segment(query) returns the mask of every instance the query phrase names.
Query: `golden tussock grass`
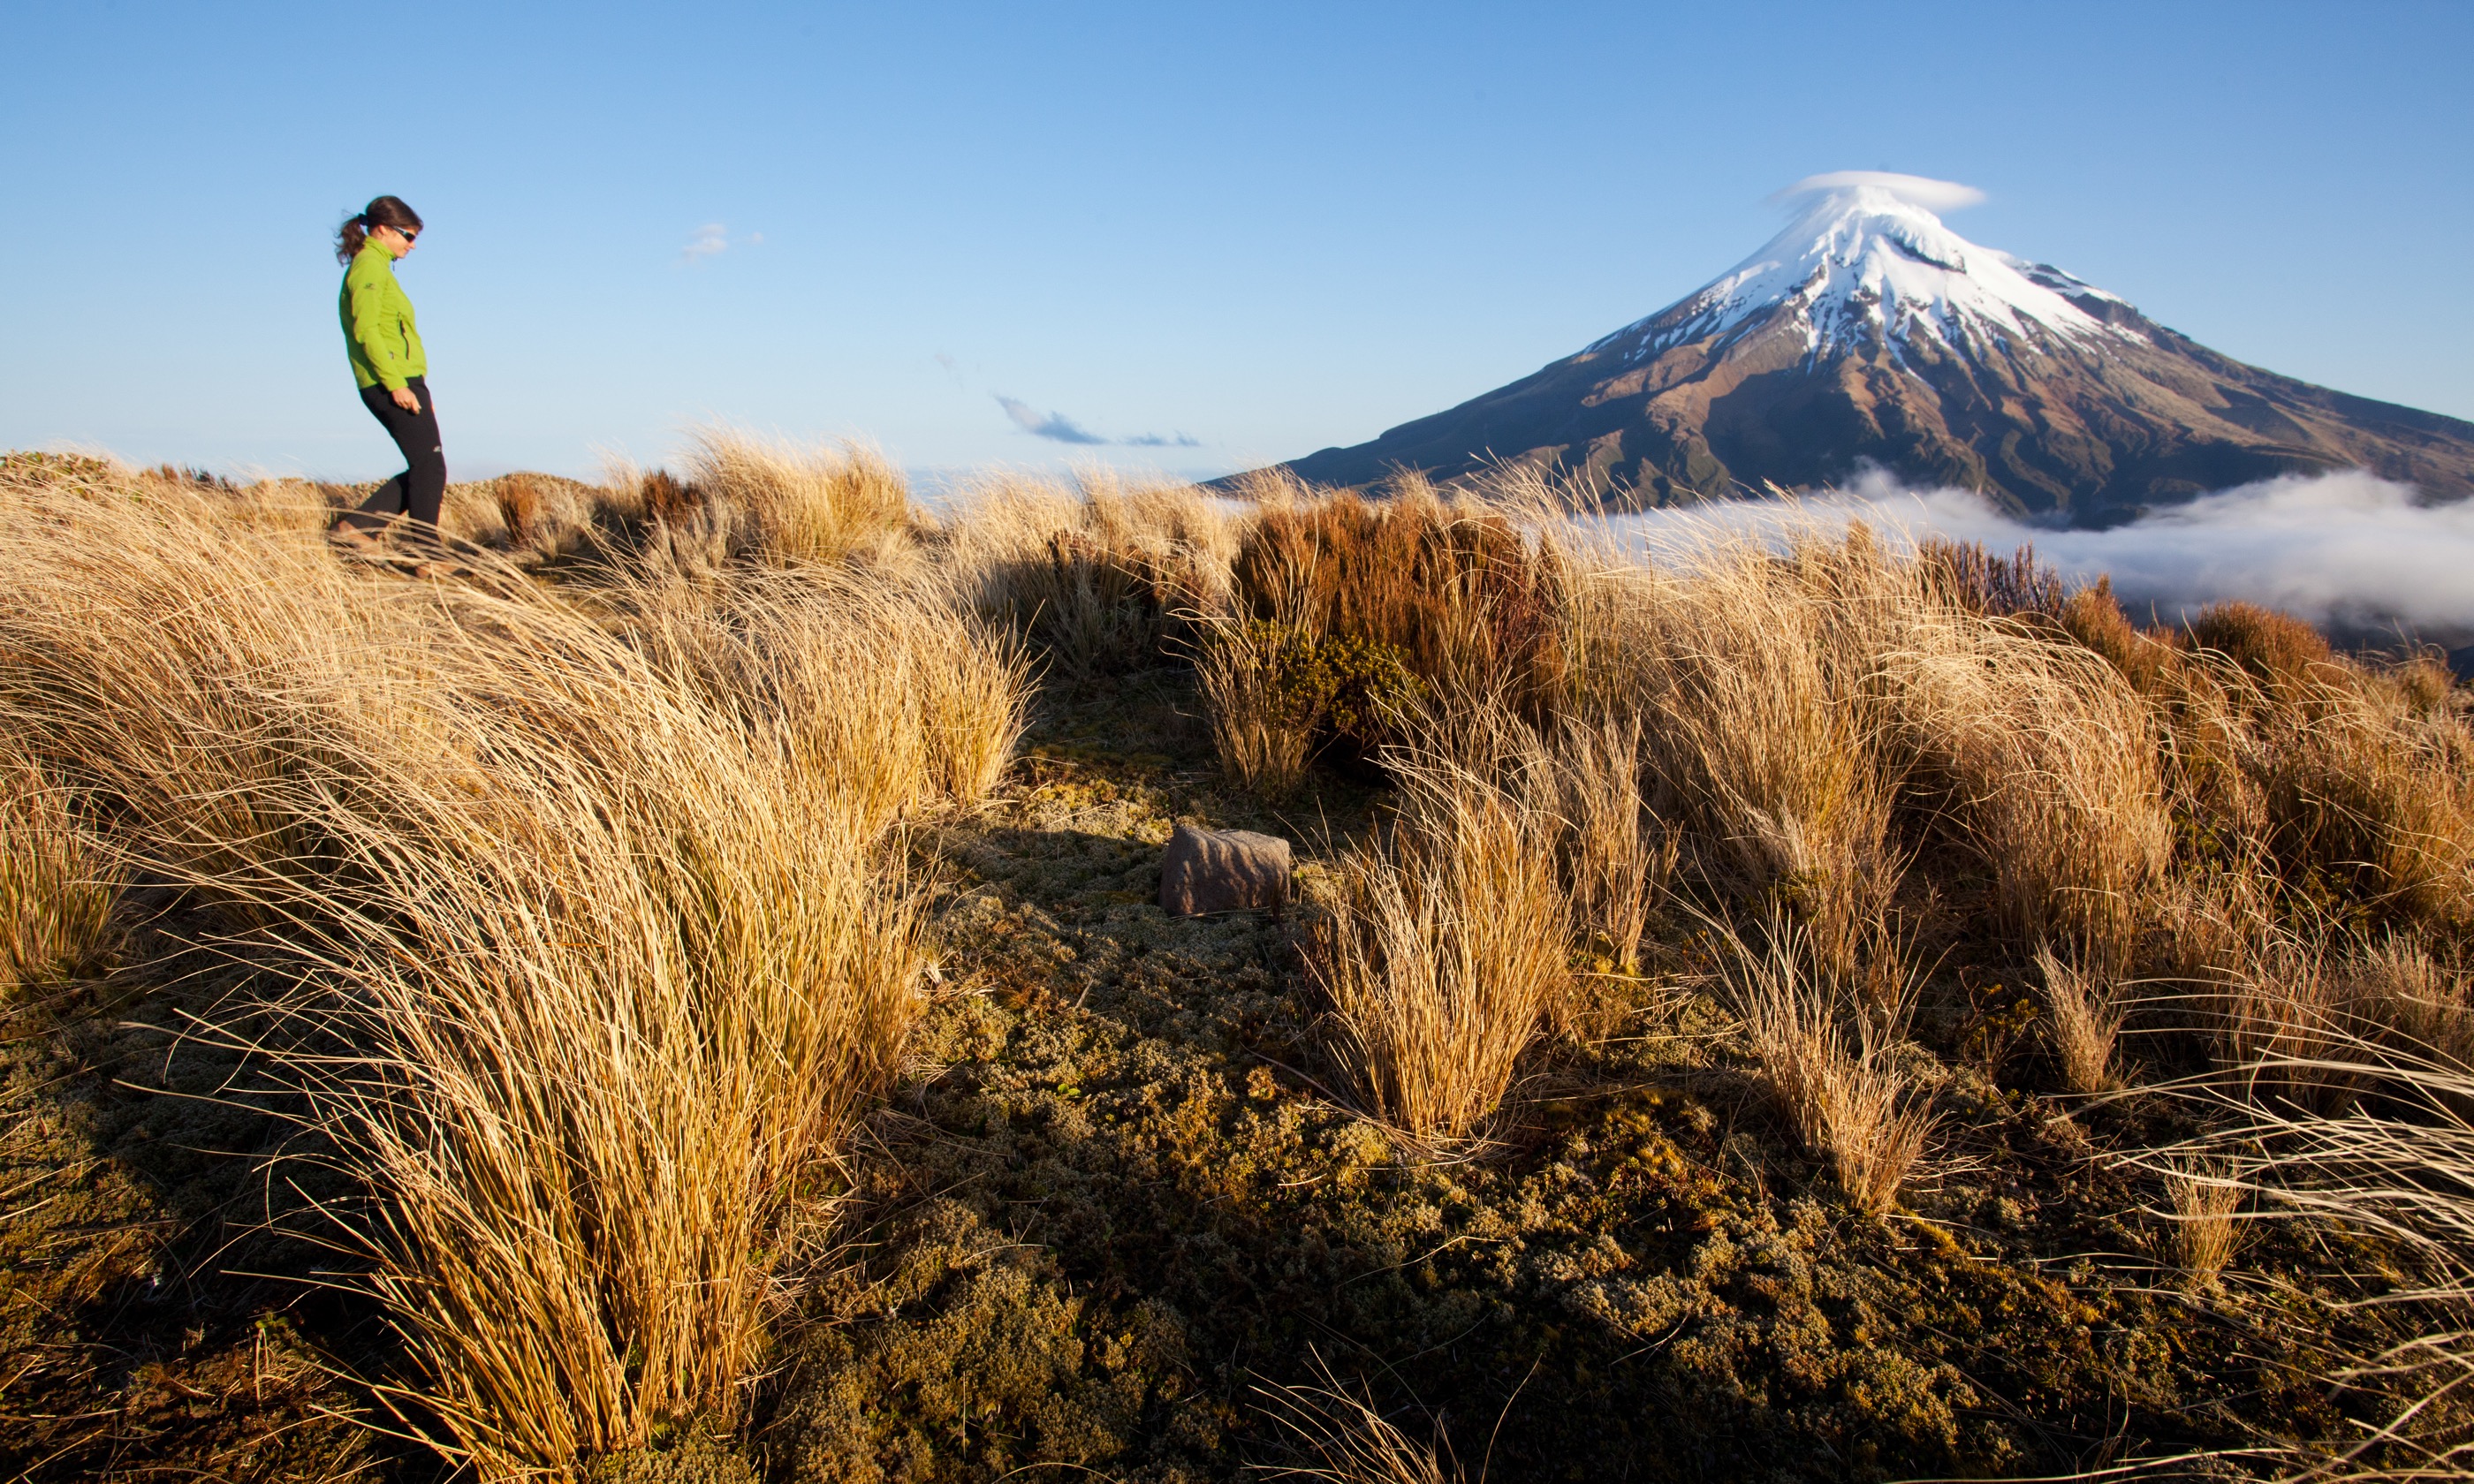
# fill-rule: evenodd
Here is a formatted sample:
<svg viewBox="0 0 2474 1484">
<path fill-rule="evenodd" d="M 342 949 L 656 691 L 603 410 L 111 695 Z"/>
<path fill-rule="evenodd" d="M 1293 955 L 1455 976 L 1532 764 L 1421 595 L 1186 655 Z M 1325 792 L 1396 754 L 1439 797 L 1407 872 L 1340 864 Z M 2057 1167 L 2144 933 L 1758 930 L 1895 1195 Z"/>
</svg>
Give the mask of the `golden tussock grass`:
<svg viewBox="0 0 2474 1484">
<path fill-rule="evenodd" d="M 1724 992 L 1746 1034 L 1754 1058 L 1807 1150 L 1827 1159 L 1851 1205 L 1876 1214 L 1892 1209 L 1910 1170 L 1920 1159 L 1934 1120 L 1928 1096 L 1900 1064 L 1897 1051 L 1906 1033 L 1906 985 L 1887 1008 L 1872 1006 L 1814 964 L 1798 927 L 1777 920 L 1759 948 L 1748 945 L 1730 929 L 1722 929 Z"/>
<path fill-rule="evenodd" d="M 1992 869 L 2008 925 L 2021 941 L 2068 940 L 2081 955 L 2118 970 L 2129 964 L 2143 894 L 2161 876 L 2171 856 L 2171 828 L 2156 730 L 2144 701 L 2099 657 L 2036 637 L 2006 624 L 1963 613 L 1919 614 L 1882 662 L 1881 675 L 1906 758 L 1906 789 L 1946 824 L 1949 835 Z"/>
<path fill-rule="evenodd" d="M 1872 631 L 1885 604 L 1860 589 L 1870 554 L 1805 550 L 1802 561 L 1787 561 L 1751 542 L 1719 542 L 1661 554 L 1654 564 L 1605 564 L 1578 581 L 1572 620 L 1577 689 L 1585 705 L 1605 714 L 1637 717 L 1643 738 L 1642 765 L 1654 807 L 1687 832 L 1694 871 L 1754 898 L 1785 904 L 1820 950 L 1842 969 L 1852 964 L 1861 927 L 1894 893 L 1901 869 L 1888 835 L 1894 793 L 1879 730 L 1866 714 Z"/>
<path fill-rule="evenodd" d="M 854 1116 L 895 1067 L 918 1001 L 916 890 L 885 859 L 887 821 L 912 802 L 982 791 L 1020 723 L 1020 658 L 920 599 L 781 575 L 692 597 L 666 579 L 608 597 L 622 616 L 604 623 L 508 574 L 460 587 L 373 580 L 344 571 L 315 540 L 316 523 L 245 520 L 209 496 L 20 481 L 0 489 L 0 713 L 48 778 L 89 796 L 113 822 L 115 853 L 220 909 L 261 992 L 228 1027 L 307 1093 L 314 1120 L 373 1196 L 340 1235 L 404 1343 L 409 1371 L 379 1387 L 407 1424 L 493 1477 L 554 1471 L 693 1414 L 733 1414 L 759 1356 L 806 1209 L 830 1205 L 833 1163 Z"/>
<path fill-rule="evenodd" d="M 922 800 L 975 802 L 986 795 L 1009 760 L 1026 721 L 1028 658 L 1017 639 L 957 609 L 932 586 L 890 583 L 844 569 L 803 566 L 740 571 L 721 581 L 702 581 L 665 572 L 605 584 L 593 596 L 613 613 L 617 634 L 672 681 L 734 720 L 752 746 L 777 749 L 784 763 L 835 799 L 869 829 L 880 829 Z"/>
<path fill-rule="evenodd" d="M 1300 713 L 1283 685 L 1289 631 L 1274 625 L 1231 621 L 1212 627 L 1198 645 L 1195 660 L 1198 687 L 1221 767 L 1231 780 L 1269 799 L 1292 795 L 1305 778 L 1314 740 L 1310 717 Z"/>
<path fill-rule="evenodd" d="M 109 939 L 110 909 L 118 890 L 116 863 L 76 817 L 65 792 L 23 758 L 0 752 L 0 993 L 85 970 L 101 958 Z"/>
<path fill-rule="evenodd" d="M 1201 626 L 1222 616 L 1228 607 L 1229 568 L 1249 516 L 1190 488 L 1133 485 L 1093 470 L 1073 490 L 1019 479 L 995 479 L 958 493 L 936 529 L 941 566 L 959 600 L 1034 639 L 1064 673 L 1077 679 L 1151 666 L 1191 648 Z"/>
<path fill-rule="evenodd" d="M 2393 1051 L 2451 1067 L 2474 1069 L 2474 976 L 2442 966 L 2423 945 L 2395 933 L 2361 946 L 2347 967 L 2351 1000 L 2367 1031 Z"/>
<path fill-rule="evenodd" d="M 1555 809 L 1563 824 L 1567 890 L 1584 950 L 1602 951 L 1612 966 L 1626 973 L 1637 972 L 1650 915 L 1669 889 L 1678 866 L 1683 840 L 1680 830 L 1651 810 L 1642 783 L 1643 725 L 1638 717 L 1603 716 L 1593 721 L 1568 719 L 1559 725 L 1552 746 L 1556 790 Z"/>
<path fill-rule="evenodd" d="M 1452 1140 L 1477 1134 L 1511 1088 L 1520 1058 L 1565 999 L 1570 913 L 1555 865 L 1555 822 L 1519 795 L 1451 757 L 1429 754 L 1395 760 L 1405 797 L 1398 826 L 1342 857 L 1333 895 L 1312 937 L 1308 966 L 1331 1003 L 1331 1043 L 1370 1115 L 1418 1139 Z"/>
<path fill-rule="evenodd" d="M 2046 988 L 2046 1034 L 2056 1063 L 2070 1090 L 2086 1095 L 2111 1091 L 2118 1084 L 2114 1069 L 2115 1049 L 2128 1011 L 2109 974 L 2075 961 L 2048 945 L 2039 947 L 2033 960 Z"/>
<path fill-rule="evenodd" d="M 2245 1193 L 2243 1185 L 2219 1166 L 2203 1160 L 2169 1163 L 2161 1178 L 2168 1203 L 2164 1213 L 2171 1222 L 2171 1244 L 2176 1263 L 2186 1282 L 2197 1288 L 2216 1282 L 2237 1250 L 2242 1234 L 2240 1212 Z"/>
<path fill-rule="evenodd" d="M 697 430 L 681 467 L 702 512 L 720 525 L 734 527 L 733 555 L 745 551 L 772 561 L 829 562 L 878 548 L 906 528 L 912 518 L 906 479 L 877 450 L 856 442 L 816 447 L 762 438 L 717 424 Z"/>
</svg>

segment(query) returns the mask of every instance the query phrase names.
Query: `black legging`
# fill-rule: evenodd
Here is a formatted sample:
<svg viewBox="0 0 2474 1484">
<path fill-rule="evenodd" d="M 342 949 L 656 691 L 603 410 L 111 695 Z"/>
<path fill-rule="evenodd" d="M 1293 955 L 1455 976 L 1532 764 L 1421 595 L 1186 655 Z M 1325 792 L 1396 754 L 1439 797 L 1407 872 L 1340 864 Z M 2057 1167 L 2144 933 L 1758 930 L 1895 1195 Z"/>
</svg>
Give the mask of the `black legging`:
<svg viewBox="0 0 2474 1484">
<path fill-rule="evenodd" d="M 415 414 L 395 405 L 390 392 L 380 385 L 362 389 L 359 395 L 393 439 L 408 464 L 406 470 L 379 487 L 358 510 L 361 516 L 391 516 L 405 515 L 435 532 L 448 477 L 434 404 L 424 376 L 413 376 L 406 382 L 422 408 Z M 378 523 L 374 520 L 356 520 L 364 528 Z"/>
</svg>

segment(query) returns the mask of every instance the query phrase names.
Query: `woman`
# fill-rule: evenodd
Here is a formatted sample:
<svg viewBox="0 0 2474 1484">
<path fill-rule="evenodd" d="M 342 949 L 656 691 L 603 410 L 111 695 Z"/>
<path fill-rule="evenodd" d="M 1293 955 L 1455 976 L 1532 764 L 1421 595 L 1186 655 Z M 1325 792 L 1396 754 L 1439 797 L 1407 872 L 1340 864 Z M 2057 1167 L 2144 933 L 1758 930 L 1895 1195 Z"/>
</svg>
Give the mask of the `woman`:
<svg viewBox="0 0 2474 1484">
<path fill-rule="evenodd" d="M 425 381 L 425 356 L 410 301 L 395 278 L 394 263 L 412 251 L 424 223 L 402 200 L 390 195 L 376 198 L 339 227 L 336 251 L 347 270 L 338 303 L 351 364 L 364 402 L 384 427 L 406 460 L 406 471 L 384 483 L 355 514 L 345 516 L 334 534 L 345 544 L 364 547 L 374 544 L 368 533 L 407 515 L 413 527 L 406 534 L 424 546 L 433 542 L 448 477 L 434 408 Z"/>
</svg>

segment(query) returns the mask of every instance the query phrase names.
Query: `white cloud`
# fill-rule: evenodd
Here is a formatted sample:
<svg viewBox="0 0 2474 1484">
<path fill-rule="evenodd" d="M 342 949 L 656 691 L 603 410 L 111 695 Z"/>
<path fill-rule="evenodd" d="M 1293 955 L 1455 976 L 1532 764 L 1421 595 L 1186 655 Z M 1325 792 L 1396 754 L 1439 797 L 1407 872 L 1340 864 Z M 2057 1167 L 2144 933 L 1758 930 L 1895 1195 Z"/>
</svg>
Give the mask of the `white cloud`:
<svg viewBox="0 0 2474 1484">
<path fill-rule="evenodd" d="M 725 225 L 714 222 L 699 227 L 694 236 L 681 251 L 680 261 L 691 263 L 719 254 L 730 246 Z"/>
<path fill-rule="evenodd" d="M 1856 478 L 1842 490 L 1804 499 L 1734 502 L 1609 519 L 1610 531 L 1651 549 L 1741 533 L 1775 539 L 1799 524 L 1836 530 L 1856 519 L 1906 539 L 1933 534 L 2004 552 L 2025 545 L 2075 584 L 2110 574 L 2118 596 L 2143 620 L 2151 609 L 2168 622 L 2209 603 L 2239 599 L 2274 607 L 2316 624 L 2361 633 L 2402 625 L 2428 637 L 2460 644 L 2474 636 L 2474 500 L 2426 503 L 2413 488 L 2356 471 L 2278 478 L 2211 493 L 2106 531 L 2040 528 L 2005 516 L 1971 491 L 1949 489 L 1909 489 L 1878 469 Z"/>
<path fill-rule="evenodd" d="M 1786 201 L 1803 195 L 1841 191 L 1869 186 L 1881 189 L 1901 200 L 1937 213 L 1947 212 L 1982 203 L 1986 198 L 1984 192 L 1962 183 L 1890 172 L 1875 171 L 1840 171 L 1812 175 L 1776 193 L 1772 200 Z"/>
</svg>

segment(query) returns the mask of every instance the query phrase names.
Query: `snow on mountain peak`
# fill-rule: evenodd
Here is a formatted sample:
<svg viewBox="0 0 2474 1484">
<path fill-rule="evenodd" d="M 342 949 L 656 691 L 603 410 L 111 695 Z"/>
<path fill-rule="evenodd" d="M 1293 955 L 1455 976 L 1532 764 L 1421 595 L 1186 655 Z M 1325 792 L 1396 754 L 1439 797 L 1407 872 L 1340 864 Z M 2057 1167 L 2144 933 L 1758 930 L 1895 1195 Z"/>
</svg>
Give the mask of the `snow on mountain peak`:
<svg viewBox="0 0 2474 1484">
<path fill-rule="evenodd" d="M 1811 356 L 1878 340 L 1893 351 L 1922 336 L 1971 355 L 2050 336 L 2090 347 L 2109 337 L 2145 342 L 2145 336 L 2081 309 L 2074 299 L 2122 301 L 2062 272 L 1974 244 L 1950 229 L 1935 213 L 1979 203 L 1983 194 L 1959 183 L 1883 172 L 1850 171 L 1812 176 L 1777 194 L 1795 206 L 1789 225 L 1759 251 L 1688 298 L 1597 343 L 1591 351 L 1619 351 L 1628 362 L 1644 359 L 1680 345 L 1719 336 L 1778 312 L 1799 320 Z"/>
</svg>

